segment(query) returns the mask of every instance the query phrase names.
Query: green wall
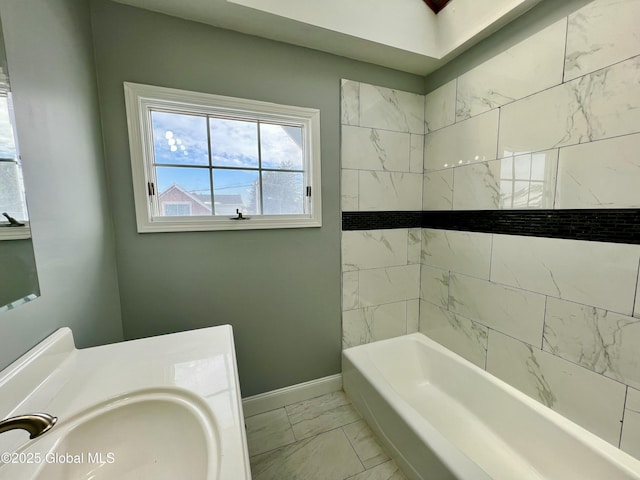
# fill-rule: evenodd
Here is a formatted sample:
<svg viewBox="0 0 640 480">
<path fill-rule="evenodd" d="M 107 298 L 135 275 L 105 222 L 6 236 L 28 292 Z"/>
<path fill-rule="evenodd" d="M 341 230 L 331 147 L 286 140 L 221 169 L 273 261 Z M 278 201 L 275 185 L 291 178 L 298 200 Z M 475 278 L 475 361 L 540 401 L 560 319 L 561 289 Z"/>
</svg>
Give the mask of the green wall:
<svg viewBox="0 0 640 480">
<path fill-rule="evenodd" d="M 0 315 L 0 368 L 4 367 L 61 326 L 72 327 L 77 347 L 84 347 L 120 341 L 123 337 L 119 303 L 113 230 L 109 213 L 91 33 L 89 3 L 85 0 L 0 0 L 0 8 L 13 95 L 18 138 L 20 144 L 41 297 Z"/>
<path fill-rule="evenodd" d="M 112 213 L 115 226 L 118 270 L 124 332 L 127 339 L 229 323 L 234 329 L 243 397 L 341 372 L 340 283 L 340 210 L 339 152 L 340 78 L 346 78 L 422 94 L 424 78 L 316 51 L 270 41 L 101 0 L 91 0 L 94 43 Z M 137 234 L 122 82 L 126 81 L 317 108 L 321 111 L 323 227 L 307 229 Z"/>
</svg>

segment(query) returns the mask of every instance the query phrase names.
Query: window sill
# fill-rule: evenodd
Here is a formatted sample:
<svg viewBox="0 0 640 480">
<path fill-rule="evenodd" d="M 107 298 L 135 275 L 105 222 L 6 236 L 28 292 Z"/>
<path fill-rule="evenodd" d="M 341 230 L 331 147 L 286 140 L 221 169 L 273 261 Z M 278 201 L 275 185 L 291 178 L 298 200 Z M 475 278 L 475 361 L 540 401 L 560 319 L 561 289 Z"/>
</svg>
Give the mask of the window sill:
<svg viewBox="0 0 640 480">
<path fill-rule="evenodd" d="M 31 233 L 30 229 L 28 225 L 17 227 L 12 227 L 0 225 L 0 240 L 14 240 L 31 239 Z"/>
<path fill-rule="evenodd" d="M 265 229 L 317 228 L 322 226 L 321 220 L 313 218 L 287 217 L 285 218 L 259 218 L 255 217 L 242 220 L 236 220 L 226 219 L 202 221 L 191 217 L 183 217 L 183 219 L 174 218 L 165 220 L 161 218 L 138 224 L 138 233 L 182 232 L 201 231 L 223 231 Z"/>
</svg>

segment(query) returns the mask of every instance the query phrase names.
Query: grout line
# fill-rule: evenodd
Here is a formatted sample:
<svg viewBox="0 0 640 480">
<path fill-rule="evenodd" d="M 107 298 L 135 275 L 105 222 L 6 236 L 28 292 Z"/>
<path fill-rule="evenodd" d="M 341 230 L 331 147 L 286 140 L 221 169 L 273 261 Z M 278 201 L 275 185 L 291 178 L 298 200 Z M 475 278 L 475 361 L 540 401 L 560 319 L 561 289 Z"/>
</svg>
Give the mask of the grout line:
<svg viewBox="0 0 640 480">
<path fill-rule="evenodd" d="M 586 371 L 615 383 L 620 384 L 628 388 L 630 386 L 623 381 L 615 378 L 611 377 L 599 372 L 593 370 L 575 361 L 566 358 L 558 354 L 551 351 L 546 351 L 532 345 L 531 346 L 536 349 L 536 353 L 538 353 L 550 355 L 558 359 L 566 362 L 582 369 Z M 531 345 L 521 340 L 517 338 L 502 332 L 498 332 L 526 345 Z"/>
<path fill-rule="evenodd" d="M 485 350 L 484 366 L 484 370 L 487 371 L 488 362 L 489 350 L 489 339 L 490 333 L 493 329 L 489 327 L 487 327 L 487 340 Z"/>
<path fill-rule="evenodd" d="M 493 255 L 494 243 L 495 233 L 491 233 L 490 255 L 489 256 L 489 268 L 488 277 L 487 281 L 491 282 L 492 276 Z"/>
<path fill-rule="evenodd" d="M 588 372 L 624 386 L 625 388 L 629 388 L 628 385 L 621 381 L 590 369 L 580 364 L 562 357 L 555 353 L 548 351 L 543 350 L 522 340 L 511 335 L 497 330 L 493 330 L 503 336 L 522 344 L 533 348 L 536 355 L 540 354 L 545 355 L 550 355 L 554 357 L 559 360 L 563 361 L 587 371 Z"/>
<path fill-rule="evenodd" d="M 638 274 L 637 272 L 636 282 L 636 286 L 634 294 L 634 298 L 631 313 L 631 317 L 635 317 L 636 310 L 638 307 L 638 291 L 639 291 L 638 287 L 640 280 L 640 260 L 639 258 Z"/>
<path fill-rule="evenodd" d="M 249 458 L 254 458 L 268 453 L 272 453 L 278 450 L 289 447 L 293 445 L 305 442 L 309 442 L 319 436 L 336 430 L 341 429 L 345 426 L 356 422 L 351 422 L 351 423 L 332 428 L 328 430 L 300 439 L 297 439 L 289 443 L 255 455 L 253 455 Z M 348 439 L 345 433 L 345 437 Z"/>
<path fill-rule="evenodd" d="M 367 470 L 366 466 L 365 466 L 363 461 L 355 447 L 351 441 L 351 440 L 344 430 L 345 425 L 344 425 L 340 427 L 347 441 L 350 446 L 356 457 L 360 463 L 363 469 L 363 472 Z M 351 422 L 354 423 L 356 422 Z"/>
<path fill-rule="evenodd" d="M 431 133 L 448 128 L 463 122 L 487 113 L 499 108 L 500 109 L 504 107 L 513 105 L 520 101 L 524 100 L 550 90 L 561 87 L 569 83 L 580 80 L 582 78 L 631 60 L 637 57 L 640 57 L 640 55 L 633 55 L 629 57 L 589 72 L 584 73 L 576 77 L 566 81 L 564 79 L 564 65 L 563 68 L 563 77 L 559 83 L 550 86 L 528 94 L 520 98 L 508 102 L 501 105 L 471 116 L 462 120 L 459 122 L 454 120 L 454 124 L 447 125 L 427 133 Z M 457 82 L 458 78 L 456 78 L 456 92 L 457 90 Z M 456 94 L 456 101 L 457 99 L 457 92 Z"/>
<path fill-rule="evenodd" d="M 447 291 L 447 301 L 446 310 L 448 311 L 452 311 L 450 310 L 451 304 L 451 289 L 452 271 L 448 270 Z"/>
<path fill-rule="evenodd" d="M 600 306 L 588 304 L 572 300 L 570 300 L 557 296 L 551 295 L 533 290 L 527 289 L 520 286 L 516 286 L 500 282 L 492 281 L 492 283 L 506 287 L 516 290 L 519 290 L 537 295 L 543 296 L 560 300 L 564 302 L 596 308 L 607 312 L 614 313 L 627 317 L 633 317 L 627 313 L 605 308 Z M 486 280 L 479 277 L 474 277 L 469 275 L 465 275 L 473 278 L 477 279 Z"/>
<path fill-rule="evenodd" d="M 566 80 L 565 80 L 567 60 L 568 33 L 569 27 L 569 16 L 565 17 L 565 37 L 563 57 L 562 56 L 563 62 L 562 75 L 561 80 L 561 84 L 564 84 Z"/>
<path fill-rule="evenodd" d="M 500 159 L 501 157 L 499 152 L 500 142 L 500 131 L 501 121 L 502 107 L 498 107 L 498 122 L 497 126 L 496 145 L 496 154 L 495 159 Z"/>
<path fill-rule="evenodd" d="M 556 209 L 557 207 L 558 191 L 558 182 L 560 163 L 560 155 L 561 147 L 557 147 L 556 157 L 555 162 L 556 166 L 555 173 L 555 179 L 554 192 L 553 200 L 552 209 Z"/>
<path fill-rule="evenodd" d="M 626 405 L 628 397 L 629 390 L 629 386 L 627 386 L 625 392 L 625 398 L 623 404 L 622 417 L 620 421 L 620 432 L 618 444 L 618 448 L 621 448 L 622 437 L 624 428 L 624 421 L 626 410 Z"/>
<path fill-rule="evenodd" d="M 452 125 L 459 123 L 457 120 L 457 107 L 458 101 L 459 85 L 459 81 L 460 75 L 455 78 L 455 95 L 453 105 L 453 123 Z"/>
<path fill-rule="evenodd" d="M 547 311 L 547 307 L 549 295 L 545 295 L 544 302 L 543 320 L 542 327 L 541 347 L 540 347 L 544 352 L 544 334 L 546 325 Z"/>
</svg>

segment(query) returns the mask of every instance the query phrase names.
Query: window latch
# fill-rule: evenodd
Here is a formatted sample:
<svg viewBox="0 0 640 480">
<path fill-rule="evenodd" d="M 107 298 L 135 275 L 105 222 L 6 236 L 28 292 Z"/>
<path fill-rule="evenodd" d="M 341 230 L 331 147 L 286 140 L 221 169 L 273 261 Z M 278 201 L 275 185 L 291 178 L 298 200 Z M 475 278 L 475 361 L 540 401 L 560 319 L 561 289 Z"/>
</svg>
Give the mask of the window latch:
<svg viewBox="0 0 640 480">
<path fill-rule="evenodd" d="M 1 214 L 5 217 L 6 217 L 9 223 L 8 226 L 11 227 L 18 227 L 25 226 L 25 224 L 21 222 L 20 222 L 5 212 Z"/>
<path fill-rule="evenodd" d="M 151 196 L 155 195 L 155 187 L 153 182 L 148 182 L 147 187 L 148 185 L 148 195 Z"/>
<path fill-rule="evenodd" d="M 232 217 L 229 219 L 234 220 L 249 220 L 249 217 L 247 217 L 243 216 L 243 213 L 238 210 L 240 209 L 236 209 L 237 217 Z"/>
<path fill-rule="evenodd" d="M 306 195 L 307 197 L 311 197 L 311 188 L 312 188 L 311 186 L 307 186 L 306 189 Z"/>
</svg>

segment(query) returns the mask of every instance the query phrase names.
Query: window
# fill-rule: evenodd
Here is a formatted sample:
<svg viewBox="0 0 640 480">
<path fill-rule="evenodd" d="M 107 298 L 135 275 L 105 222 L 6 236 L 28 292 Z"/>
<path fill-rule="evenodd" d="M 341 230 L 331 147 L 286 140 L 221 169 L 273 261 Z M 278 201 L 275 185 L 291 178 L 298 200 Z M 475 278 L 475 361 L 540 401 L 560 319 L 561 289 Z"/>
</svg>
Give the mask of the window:
<svg viewBox="0 0 640 480">
<path fill-rule="evenodd" d="M 11 93 L 7 90 L 5 82 L 0 81 L 0 214 L 6 214 L 22 225 L 17 227 L 7 227 L 11 224 L 5 216 L 0 216 L 0 240 L 23 239 L 30 238 L 29 222 L 21 163 L 15 134 L 12 102 L 11 101 Z"/>
<path fill-rule="evenodd" d="M 138 232 L 149 232 L 312 227 L 321 227 L 319 110 L 145 85 L 124 83 L 125 92 Z"/>
<path fill-rule="evenodd" d="M 521 154 L 505 152 L 506 157 L 501 160 L 500 171 L 500 186 L 501 208 L 514 209 L 547 208 L 552 208 L 552 197 L 548 193 L 555 185 L 554 165 L 556 158 L 548 152 L 541 152 L 530 154 Z"/>
</svg>

